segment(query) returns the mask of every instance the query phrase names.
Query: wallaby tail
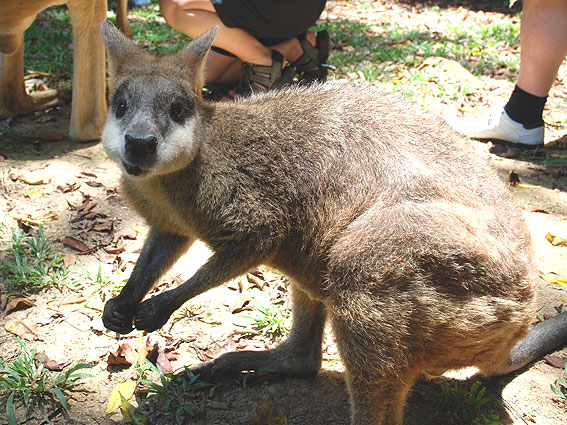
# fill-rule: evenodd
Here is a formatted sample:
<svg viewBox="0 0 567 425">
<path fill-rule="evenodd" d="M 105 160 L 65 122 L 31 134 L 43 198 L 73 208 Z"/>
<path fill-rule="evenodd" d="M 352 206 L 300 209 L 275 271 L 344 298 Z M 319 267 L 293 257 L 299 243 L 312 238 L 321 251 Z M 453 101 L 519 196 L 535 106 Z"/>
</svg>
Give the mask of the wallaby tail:
<svg viewBox="0 0 567 425">
<path fill-rule="evenodd" d="M 518 342 L 512 349 L 507 362 L 502 369 L 498 370 L 496 374 L 501 375 L 508 374 L 521 368 L 534 360 L 543 356 L 559 346 L 567 344 L 567 310 L 559 314 L 533 326 L 526 337 Z"/>
</svg>

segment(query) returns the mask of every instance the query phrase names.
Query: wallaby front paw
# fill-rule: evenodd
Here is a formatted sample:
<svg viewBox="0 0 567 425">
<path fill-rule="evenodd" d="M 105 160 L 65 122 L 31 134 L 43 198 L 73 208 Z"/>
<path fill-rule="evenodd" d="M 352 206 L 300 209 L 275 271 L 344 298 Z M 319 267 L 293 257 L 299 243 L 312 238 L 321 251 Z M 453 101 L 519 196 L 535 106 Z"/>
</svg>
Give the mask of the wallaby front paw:
<svg viewBox="0 0 567 425">
<path fill-rule="evenodd" d="M 152 332 L 162 327 L 166 323 L 173 312 L 170 310 L 169 303 L 164 301 L 161 295 L 148 299 L 138 306 L 135 313 L 134 322 L 135 327 L 139 330 L 144 330 L 148 332 Z"/>
<path fill-rule="evenodd" d="M 121 302 L 119 298 L 116 297 L 109 300 L 105 305 L 102 319 L 105 327 L 110 330 L 123 334 L 129 333 L 134 329 L 132 324 L 135 310 L 135 307 L 129 305 Z"/>
</svg>

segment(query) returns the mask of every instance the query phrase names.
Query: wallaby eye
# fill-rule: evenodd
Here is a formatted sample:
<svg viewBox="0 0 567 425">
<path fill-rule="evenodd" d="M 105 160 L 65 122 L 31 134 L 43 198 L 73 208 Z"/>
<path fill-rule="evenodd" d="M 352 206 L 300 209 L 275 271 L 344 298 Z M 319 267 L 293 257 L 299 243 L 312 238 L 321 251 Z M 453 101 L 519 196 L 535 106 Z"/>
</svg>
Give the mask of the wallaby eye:
<svg viewBox="0 0 567 425">
<path fill-rule="evenodd" d="M 126 101 L 120 101 L 116 109 L 115 116 L 120 119 L 121 118 L 125 115 L 127 109 L 127 105 Z"/>
<path fill-rule="evenodd" d="M 184 114 L 185 111 L 183 105 L 179 103 L 173 103 L 170 108 L 170 116 L 173 121 L 179 124 L 183 123 L 185 117 Z"/>
</svg>

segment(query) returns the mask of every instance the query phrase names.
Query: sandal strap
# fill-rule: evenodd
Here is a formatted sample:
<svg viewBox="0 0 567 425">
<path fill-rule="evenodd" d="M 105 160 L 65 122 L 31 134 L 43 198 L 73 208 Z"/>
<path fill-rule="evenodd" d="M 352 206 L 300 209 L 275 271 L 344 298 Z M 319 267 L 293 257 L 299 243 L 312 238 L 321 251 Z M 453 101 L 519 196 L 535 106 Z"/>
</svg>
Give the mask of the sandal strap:
<svg viewBox="0 0 567 425">
<path fill-rule="evenodd" d="M 282 68 L 284 59 L 282 54 L 278 51 L 272 50 L 271 54 L 272 60 L 272 65 L 257 65 L 244 62 L 242 66 L 239 90 L 246 94 L 252 92 L 263 92 L 286 84 L 293 79 L 295 72 L 287 68 L 282 73 Z"/>
<path fill-rule="evenodd" d="M 303 51 L 302 55 L 295 61 L 291 64 L 299 71 L 304 71 L 311 70 L 315 68 L 319 65 L 319 50 L 314 46 L 305 38 L 299 40 L 301 47 Z"/>
<path fill-rule="evenodd" d="M 276 81 L 281 77 L 281 71 L 283 63 L 283 58 L 282 54 L 272 49 L 272 65 L 268 66 L 258 65 L 252 65 L 252 72 L 250 76 L 250 83 L 254 83 L 256 84 L 251 84 L 252 90 L 256 92 L 268 90 L 273 84 Z"/>
<path fill-rule="evenodd" d="M 318 80 L 325 81 L 327 74 L 327 68 L 325 63 L 328 58 L 329 52 L 329 37 L 326 30 L 322 30 L 317 33 L 316 40 L 316 45 L 314 46 L 307 40 L 304 33 L 300 34 L 297 38 L 304 53 L 295 61 L 291 64 L 295 67 L 301 81 L 311 81 Z"/>
</svg>

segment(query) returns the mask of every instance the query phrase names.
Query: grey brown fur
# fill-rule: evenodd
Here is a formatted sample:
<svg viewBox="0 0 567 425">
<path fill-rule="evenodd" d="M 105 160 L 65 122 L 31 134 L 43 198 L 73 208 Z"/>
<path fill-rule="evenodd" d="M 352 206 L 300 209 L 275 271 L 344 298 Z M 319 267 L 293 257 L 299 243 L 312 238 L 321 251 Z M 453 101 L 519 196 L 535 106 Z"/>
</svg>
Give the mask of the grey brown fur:
<svg viewBox="0 0 567 425">
<path fill-rule="evenodd" d="M 398 98 L 372 89 L 333 84 L 287 89 L 233 102 L 209 103 L 200 99 L 203 60 L 214 37 L 214 29 L 173 57 L 154 58 L 142 53 L 107 22 L 102 29 L 114 72 L 112 105 L 102 139 L 108 153 L 123 167 L 123 192 L 152 228 L 134 271 L 120 294 L 106 304 L 103 319 L 107 328 L 127 334 L 134 327 L 152 332 L 165 324 L 172 313 L 188 299 L 264 263 L 289 276 L 294 298 L 292 335 L 274 351 L 228 353 L 196 369 L 201 373 L 221 375 L 262 368 L 286 375 L 312 376 L 320 369 L 322 332 L 326 321 L 330 321 L 343 359 L 352 408 L 352 424 L 400 424 L 408 391 L 420 374 L 475 365 L 487 374 L 509 369 L 509 351 L 527 332 L 534 314 L 534 277 L 529 237 L 520 210 L 494 172 L 476 155 L 471 146 L 437 118 Z M 211 247 L 214 254 L 189 280 L 177 288 L 141 302 L 159 278 L 199 238 Z"/>
</svg>

